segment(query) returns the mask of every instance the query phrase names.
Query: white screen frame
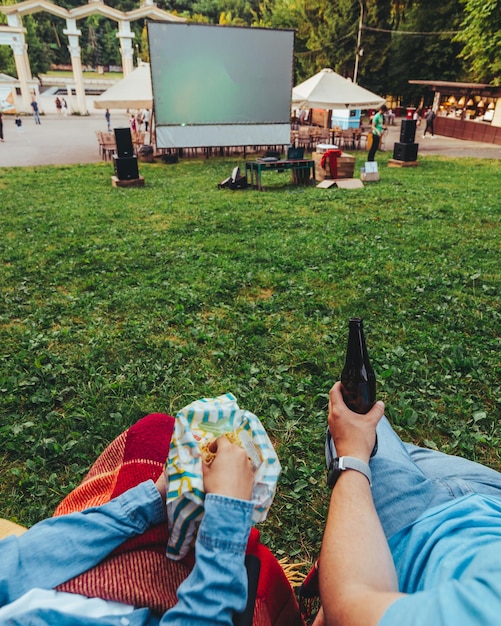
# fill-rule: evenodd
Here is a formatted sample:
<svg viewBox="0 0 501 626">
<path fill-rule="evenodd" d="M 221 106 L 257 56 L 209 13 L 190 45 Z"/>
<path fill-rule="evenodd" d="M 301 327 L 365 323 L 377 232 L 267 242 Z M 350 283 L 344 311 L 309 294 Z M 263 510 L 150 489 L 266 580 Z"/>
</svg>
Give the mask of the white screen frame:
<svg viewBox="0 0 501 626">
<path fill-rule="evenodd" d="M 157 147 L 167 148 L 289 144 L 290 140 L 291 97 L 293 84 L 293 63 L 294 31 L 186 23 L 148 22 L 148 29 Z"/>
</svg>

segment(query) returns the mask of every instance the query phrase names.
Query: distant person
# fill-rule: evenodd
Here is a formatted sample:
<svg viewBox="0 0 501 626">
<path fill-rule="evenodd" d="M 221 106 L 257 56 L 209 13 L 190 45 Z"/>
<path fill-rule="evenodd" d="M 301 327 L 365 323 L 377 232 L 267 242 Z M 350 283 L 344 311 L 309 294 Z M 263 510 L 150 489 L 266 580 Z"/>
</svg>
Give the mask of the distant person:
<svg viewBox="0 0 501 626">
<path fill-rule="evenodd" d="M 64 117 L 66 117 L 68 112 L 68 104 L 65 98 L 62 98 L 62 108 Z"/>
<path fill-rule="evenodd" d="M 138 131 L 142 130 L 141 129 L 142 124 L 144 120 L 144 116 L 142 111 L 143 110 L 139 109 L 136 114 L 136 126 Z"/>
<path fill-rule="evenodd" d="M 434 120 L 436 116 L 434 111 L 430 108 L 426 113 L 424 117 L 426 124 L 425 129 L 423 134 L 423 138 L 425 138 L 428 131 L 430 132 L 432 138 L 434 138 Z"/>
<path fill-rule="evenodd" d="M 111 115 L 109 110 L 107 107 L 105 114 L 105 118 L 107 125 L 107 130 L 110 131 L 111 131 Z"/>
<path fill-rule="evenodd" d="M 421 122 L 422 113 L 421 109 L 416 109 L 413 115 L 412 119 L 416 121 L 416 127 L 419 126 L 420 126 Z"/>
<path fill-rule="evenodd" d="M 378 110 L 378 112 L 373 116 L 372 121 L 372 143 L 368 154 L 367 161 L 374 161 L 375 155 L 379 147 L 382 135 L 384 131 L 384 116 L 387 111 L 387 107 L 383 104 Z"/>
<path fill-rule="evenodd" d="M 19 114 L 17 114 L 15 119 L 15 123 L 19 134 L 23 132 L 22 124 L 22 120 Z"/>
<path fill-rule="evenodd" d="M 38 125 L 42 124 L 41 123 L 40 117 L 38 104 L 36 100 L 34 98 L 32 102 L 31 101 L 31 106 L 33 110 L 33 114 L 35 122 Z"/>
<path fill-rule="evenodd" d="M 144 112 L 143 119 L 145 126 L 145 131 L 148 132 L 149 128 L 149 110 L 146 109 Z"/>
<path fill-rule="evenodd" d="M 134 115 L 132 113 L 129 120 L 132 132 L 135 133 L 137 129 L 136 124 L 136 119 Z"/>
<path fill-rule="evenodd" d="M 395 125 L 395 111 L 394 113 L 393 109 L 389 109 L 387 114 L 388 124 L 391 125 Z"/>
<path fill-rule="evenodd" d="M 0 141 L 3 142 L 4 142 L 3 125 L 3 117 L 1 111 L 0 114 Z"/>
<path fill-rule="evenodd" d="M 59 97 L 56 97 L 55 102 L 57 113 L 58 116 L 61 116 L 62 112 L 62 103 Z"/>
</svg>

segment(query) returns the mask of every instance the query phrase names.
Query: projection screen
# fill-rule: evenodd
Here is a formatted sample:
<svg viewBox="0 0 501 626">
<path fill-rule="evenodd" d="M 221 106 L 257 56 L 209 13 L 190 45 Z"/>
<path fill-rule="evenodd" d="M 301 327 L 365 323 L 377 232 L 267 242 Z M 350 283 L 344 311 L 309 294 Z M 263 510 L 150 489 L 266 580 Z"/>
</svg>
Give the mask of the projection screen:
<svg viewBox="0 0 501 626">
<path fill-rule="evenodd" d="M 184 23 L 148 22 L 148 33 L 156 130 L 157 148 L 168 148 L 262 145 L 288 144 L 290 140 L 291 97 L 293 84 L 293 61 L 294 31 Z"/>
</svg>

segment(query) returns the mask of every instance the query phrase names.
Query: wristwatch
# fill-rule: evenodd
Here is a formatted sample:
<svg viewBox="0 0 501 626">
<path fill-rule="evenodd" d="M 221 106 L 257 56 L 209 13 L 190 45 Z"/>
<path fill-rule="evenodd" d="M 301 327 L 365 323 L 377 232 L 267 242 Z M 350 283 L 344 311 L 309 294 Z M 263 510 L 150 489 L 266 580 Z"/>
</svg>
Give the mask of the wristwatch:
<svg viewBox="0 0 501 626">
<path fill-rule="evenodd" d="M 354 470 L 363 474 L 368 479 L 370 487 L 372 484 L 372 480 L 371 471 L 368 464 L 355 457 L 344 456 L 333 458 L 328 468 L 327 483 L 330 488 L 333 488 L 337 481 L 342 471 L 349 470 Z"/>
</svg>

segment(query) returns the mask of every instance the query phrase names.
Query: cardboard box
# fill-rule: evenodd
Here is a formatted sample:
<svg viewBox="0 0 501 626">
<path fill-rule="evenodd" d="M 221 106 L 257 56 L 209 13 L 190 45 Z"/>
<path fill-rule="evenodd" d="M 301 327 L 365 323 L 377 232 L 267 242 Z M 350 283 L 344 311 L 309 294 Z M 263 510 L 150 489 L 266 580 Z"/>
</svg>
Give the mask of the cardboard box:
<svg viewBox="0 0 501 626">
<path fill-rule="evenodd" d="M 355 157 L 343 152 L 340 157 L 337 158 L 337 179 L 346 178 L 353 178 L 355 163 Z M 321 163 L 323 155 L 313 151 L 312 157 L 315 162 L 315 177 L 318 182 L 320 182 L 326 179 L 333 179 L 334 177 L 330 171 L 328 159 L 326 163 L 326 168 L 321 167 Z"/>
<path fill-rule="evenodd" d="M 380 180 L 379 172 L 361 172 L 361 173 L 360 177 L 362 181 L 367 182 L 376 182 Z"/>
</svg>

